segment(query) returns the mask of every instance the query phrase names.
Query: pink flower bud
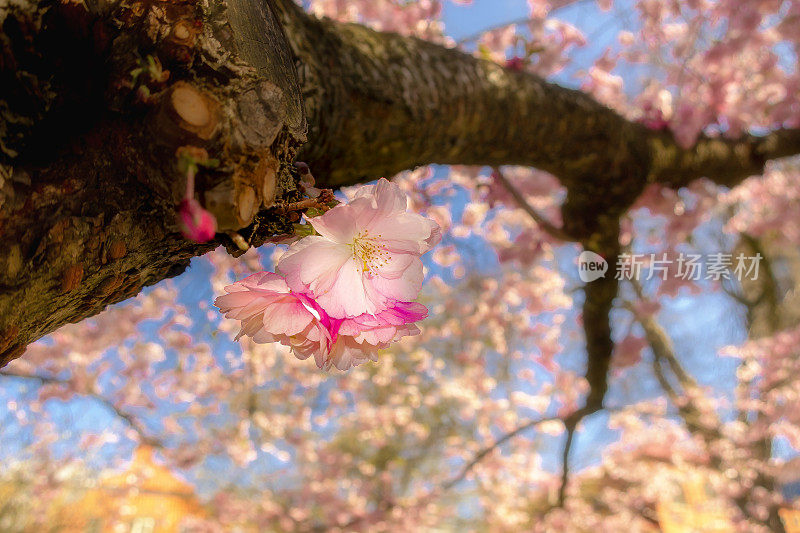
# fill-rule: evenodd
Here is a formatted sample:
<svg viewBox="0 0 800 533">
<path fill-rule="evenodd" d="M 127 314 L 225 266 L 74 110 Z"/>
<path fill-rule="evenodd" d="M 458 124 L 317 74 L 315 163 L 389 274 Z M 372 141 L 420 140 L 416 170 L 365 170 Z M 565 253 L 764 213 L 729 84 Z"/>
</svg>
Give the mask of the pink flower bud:
<svg viewBox="0 0 800 533">
<path fill-rule="evenodd" d="M 643 116 L 637 121 L 649 129 L 657 131 L 665 130 L 669 127 L 669 122 L 665 118 L 662 111 L 660 109 L 656 108 L 650 102 L 646 102 L 643 107 Z"/>
<path fill-rule="evenodd" d="M 300 176 L 300 182 L 307 195 L 311 198 L 317 198 L 321 195 L 322 191 L 321 189 L 314 187 L 315 183 L 315 180 L 307 164 L 302 162 L 296 162 L 295 167 L 299 170 Z"/>
<path fill-rule="evenodd" d="M 308 165 L 306 163 L 302 162 L 296 162 L 294 165 L 298 170 L 301 176 L 308 174 L 310 174 L 310 169 Z"/>
<path fill-rule="evenodd" d="M 196 242 L 202 243 L 210 241 L 214 238 L 216 231 L 216 221 L 213 215 L 207 211 L 194 199 L 184 199 L 179 206 L 179 223 L 182 233 L 186 238 Z"/>
<path fill-rule="evenodd" d="M 516 56 L 507 60 L 505 64 L 505 68 L 512 71 L 516 72 L 520 72 L 524 70 L 525 62 L 523 58 Z"/>
</svg>

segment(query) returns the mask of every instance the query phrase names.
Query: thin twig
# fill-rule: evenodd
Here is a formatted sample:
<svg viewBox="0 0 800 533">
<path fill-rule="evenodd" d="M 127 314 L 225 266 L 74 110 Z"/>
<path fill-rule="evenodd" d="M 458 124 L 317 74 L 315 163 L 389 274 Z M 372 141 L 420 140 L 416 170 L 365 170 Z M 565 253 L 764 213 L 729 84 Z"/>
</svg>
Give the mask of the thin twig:
<svg viewBox="0 0 800 533">
<path fill-rule="evenodd" d="M 476 454 L 470 462 L 466 464 L 458 474 L 447 482 L 442 485 L 443 490 L 449 489 L 463 480 L 472 469 L 488 455 L 508 441 L 519 434 L 540 424 L 551 421 L 561 421 L 563 417 L 553 416 L 529 421 L 506 434 Z"/>
<path fill-rule="evenodd" d="M 679 415 L 689 433 L 700 437 L 709 456 L 712 466 L 719 471 L 729 470 L 729 461 L 725 459 L 716 450 L 716 444 L 726 438 L 723 431 L 723 422 L 716 413 L 704 412 L 694 404 L 694 397 L 700 393 L 699 385 L 680 364 L 670 339 L 663 327 L 652 317 L 636 313 L 635 307 L 631 304 L 627 304 L 645 331 L 647 339 L 654 356 L 653 369 L 659 383 L 677 409 Z M 758 521 L 749 508 L 750 497 L 746 492 L 732 498 L 738 509 L 747 520 Z M 663 367 L 663 362 L 671 369 L 681 388 L 680 390 L 670 384 Z M 735 479 L 743 486 L 745 485 L 735 462 L 731 470 L 736 473 Z M 633 282 L 634 288 L 638 296 L 643 299 L 643 292 L 638 283 Z M 694 394 L 688 398 L 684 398 L 690 390 Z M 767 484 L 762 480 L 762 485 Z"/>
<path fill-rule="evenodd" d="M 626 304 L 645 331 L 646 337 L 657 359 L 661 360 L 667 363 L 683 388 L 695 390 L 699 387 L 698 383 L 682 366 L 676 354 L 670 338 L 662 326 L 651 316 L 639 312 L 635 306 Z M 629 280 L 640 302 L 649 303 L 650 301 L 645 295 L 642 287 L 638 280 L 633 279 Z"/>
<path fill-rule="evenodd" d="M 542 423 L 553 421 L 562 421 L 568 428 L 571 424 L 575 429 L 582 419 L 601 410 L 611 413 L 620 411 L 630 406 L 603 407 L 584 408 L 564 416 L 549 416 L 528 421 L 500 437 L 491 444 L 477 452 L 473 457 L 461 470 L 457 475 L 428 492 L 421 500 L 428 501 L 438 492 L 449 490 L 465 479 L 470 471 L 495 450 L 516 436 Z M 352 519 L 347 523 L 338 527 L 347 530 L 367 518 L 367 515 L 362 515 Z M 384 512 L 390 511 L 398 505 L 394 502 L 389 502 Z"/>
<path fill-rule="evenodd" d="M 320 210 L 326 211 L 330 208 L 328 204 L 336 200 L 334 193 L 331 189 L 321 189 L 319 196 L 312 198 L 308 198 L 298 201 L 276 206 L 276 209 L 279 214 L 286 214 L 291 212 L 304 211 L 311 208 L 322 209 Z"/>
<path fill-rule="evenodd" d="M 565 503 L 566 491 L 569 479 L 569 456 L 574 439 L 577 426 L 577 422 L 566 427 L 567 437 L 562 456 L 562 464 L 561 483 L 559 488 L 558 503 L 558 507 L 563 507 Z"/>
<path fill-rule="evenodd" d="M 546 232 L 557 239 L 565 241 L 575 241 L 576 239 L 568 234 L 563 230 L 555 226 L 540 214 L 531 206 L 519 191 L 505 176 L 498 168 L 493 168 L 494 174 L 504 187 L 514 199 L 521 208 Z"/>
<path fill-rule="evenodd" d="M 315 198 L 309 198 L 294 202 L 288 203 L 278 208 L 278 212 L 281 214 L 285 214 L 290 212 L 299 211 L 303 211 L 310 208 L 315 208 L 320 207 L 321 203 Z"/>
<path fill-rule="evenodd" d="M 121 409 L 109 399 L 97 393 L 75 393 L 92 398 L 112 411 L 119 418 L 125 422 L 128 426 L 139 434 L 142 443 L 157 447 L 163 447 L 163 443 L 158 439 L 149 435 L 145 429 L 137 419 L 129 413 Z M 37 381 L 41 384 L 59 384 L 65 386 L 69 384 L 68 380 L 51 377 L 32 374 L 26 374 L 6 369 L 0 371 L 0 377 L 6 377 L 22 379 L 27 379 Z"/>
</svg>

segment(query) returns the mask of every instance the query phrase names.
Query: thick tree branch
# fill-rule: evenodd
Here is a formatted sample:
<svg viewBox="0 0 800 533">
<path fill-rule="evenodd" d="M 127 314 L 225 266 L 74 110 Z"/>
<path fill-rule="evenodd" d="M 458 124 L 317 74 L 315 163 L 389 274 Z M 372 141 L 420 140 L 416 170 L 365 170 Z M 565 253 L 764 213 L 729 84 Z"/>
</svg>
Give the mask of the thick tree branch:
<svg viewBox="0 0 800 533">
<path fill-rule="evenodd" d="M 490 165 L 519 164 L 543 169 L 567 181 L 583 180 L 595 175 L 616 174 L 620 163 L 636 160 L 643 171 L 648 156 L 642 144 L 635 142 L 645 128 L 628 122 L 584 93 L 559 87 L 533 75 L 507 70 L 497 64 L 429 42 L 390 33 L 380 33 L 359 25 L 338 23 L 302 15 L 290 0 L 280 0 L 292 17 L 283 19 L 299 62 L 299 73 L 306 93 L 310 143 L 303 150 L 316 176 L 335 186 L 387 175 L 427 163 Z"/>
<path fill-rule="evenodd" d="M 585 409 L 589 411 L 601 408 L 608 388 L 607 378 L 614 349 L 614 345 L 611 334 L 611 321 L 610 314 L 618 291 L 619 283 L 611 269 L 605 276 L 586 284 L 584 288 L 585 295 L 582 312 L 582 317 L 587 353 L 587 368 L 585 376 L 590 387 Z M 618 226 L 614 231 L 604 236 L 602 241 L 584 242 L 584 249 L 593 251 L 602 255 L 612 267 L 616 264 L 619 253 Z"/>
<path fill-rule="evenodd" d="M 732 187 L 751 176 L 761 174 L 767 161 L 800 154 L 800 129 L 787 129 L 775 131 L 764 136 L 746 135 L 738 139 L 710 138 L 702 135 L 692 148 L 684 149 L 678 145 L 670 133 L 649 133 L 648 139 L 652 161 L 647 181 L 661 183 L 674 187 L 687 186 L 691 181 L 704 177 L 718 184 Z"/>
<path fill-rule="evenodd" d="M 358 25 L 316 19 L 302 13 L 291 0 L 280 0 L 283 20 L 298 61 L 310 126 L 310 142 L 303 151 L 318 177 L 335 186 L 388 175 L 423 164 L 522 165 L 535 167 L 555 174 L 569 190 L 567 212 L 595 220 L 623 212 L 648 183 L 657 182 L 679 187 L 704 176 L 728 187 L 762 171 L 767 160 L 800 153 L 800 130 L 779 130 L 764 137 L 748 136 L 735 140 L 702 137 L 692 148 L 682 148 L 668 132 L 651 130 L 630 121 L 581 92 L 559 87 L 529 73 L 513 72 L 490 62 L 419 39 L 374 31 Z"/>
<path fill-rule="evenodd" d="M 628 121 L 584 93 L 551 84 L 532 74 L 510 71 L 498 65 L 427 41 L 374 31 L 362 26 L 306 16 L 291 0 L 280 0 L 285 28 L 296 54 L 309 122 L 309 142 L 301 153 L 320 181 L 332 187 L 394 174 L 423 164 L 506 165 L 533 166 L 556 175 L 569 190 L 564 220 L 573 227 L 566 232 L 585 238 L 595 233 L 599 221 L 614 221 L 645 187 L 650 158 L 647 129 Z"/>
</svg>

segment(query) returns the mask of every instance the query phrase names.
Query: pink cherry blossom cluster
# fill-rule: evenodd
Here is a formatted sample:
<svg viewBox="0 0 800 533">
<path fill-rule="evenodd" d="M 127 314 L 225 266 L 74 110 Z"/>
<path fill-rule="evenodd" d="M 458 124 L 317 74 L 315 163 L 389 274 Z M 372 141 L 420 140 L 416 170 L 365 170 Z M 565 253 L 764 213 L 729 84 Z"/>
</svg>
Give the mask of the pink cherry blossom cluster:
<svg viewBox="0 0 800 533">
<path fill-rule="evenodd" d="M 443 4 L 442 0 L 373 0 L 354 2 L 350 0 L 312 0 L 308 6 L 309 12 L 320 17 L 325 16 L 344 22 L 357 22 L 371 27 L 380 31 L 397 32 L 405 35 L 413 35 L 430 40 L 441 40 L 443 35 L 443 26 L 441 18 Z M 469 3 L 462 0 L 458 0 L 462 3 Z"/>
<path fill-rule="evenodd" d="M 758 237 L 770 237 L 791 246 L 800 243 L 800 184 L 798 180 L 800 165 L 797 160 L 789 159 L 779 162 L 772 162 L 767 165 L 764 175 L 751 177 L 732 190 L 722 195 L 721 204 L 733 210 L 733 217 L 727 222 L 726 230 L 732 233 L 745 233 Z"/>
<path fill-rule="evenodd" d="M 313 356 L 318 367 L 328 370 L 333 366 L 342 371 L 370 360 L 377 361 L 377 352 L 399 338 L 420 333 L 415 323 L 428 315 L 425 306 L 414 302 L 420 292 L 424 276 L 420 256 L 434 247 L 441 239 L 440 227 L 434 221 L 407 211 L 407 198 L 398 186 L 382 178 L 377 184 L 360 187 L 351 202 L 338 205 L 321 216 L 307 219 L 317 234 L 297 240 L 278 261 L 275 272 L 260 272 L 224 288 L 226 294 L 217 298 L 215 304 L 226 317 L 241 321 L 241 330 L 237 337 L 248 336 L 258 343 L 276 342 L 288 346 L 300 360 Z"/>
</svg>

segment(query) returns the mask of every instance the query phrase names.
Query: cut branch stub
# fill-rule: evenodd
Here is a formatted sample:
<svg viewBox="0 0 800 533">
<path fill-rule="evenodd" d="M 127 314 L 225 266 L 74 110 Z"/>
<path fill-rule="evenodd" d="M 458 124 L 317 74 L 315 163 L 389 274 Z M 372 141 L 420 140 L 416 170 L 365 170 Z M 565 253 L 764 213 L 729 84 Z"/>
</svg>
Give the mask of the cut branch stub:
<svg viewBox="0 0 800 533">
<path fill-rule="evenodd" d="M 192 141 L 200 143 L 206 143 L 212 139 L 217 131 L 220 121 L 220 105 L 214 98 L 186 82 L 180 81 L 170 87 L 162 100 L 162 113 L 157 123 L 162 140 L 169 139 L 173 142 L 184 143 Z M 175 132 L 169 130 L 177 128 Z"/>
</svg>

